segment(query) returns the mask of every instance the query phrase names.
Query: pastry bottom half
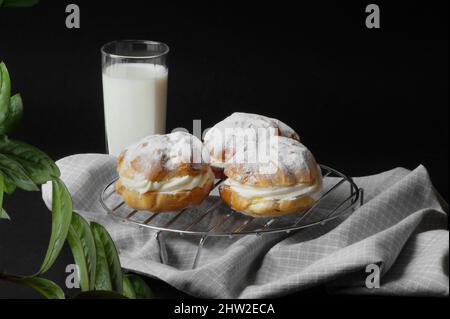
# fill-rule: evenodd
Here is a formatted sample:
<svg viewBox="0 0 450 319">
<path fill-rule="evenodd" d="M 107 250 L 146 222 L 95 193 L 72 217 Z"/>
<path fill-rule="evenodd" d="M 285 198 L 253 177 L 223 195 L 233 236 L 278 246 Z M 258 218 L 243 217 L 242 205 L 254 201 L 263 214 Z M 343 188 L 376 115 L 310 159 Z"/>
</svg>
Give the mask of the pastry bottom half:
<svg viewBox="0 0 450 319">
<path fill-rule="evenodd" d="M 232 190 L 230 186 L 226 185 L 222 185 L 220 189 L 220 195 L 223 201 L 234 210 L 254 217 L 273 217 L 296 213 L 300 213 L 304 212 L 314 204 L 315 200 L 310 194 L 305 194 L 291 199 L 270 199 L 258 197 L 254 197 L 250 198 L 241 196 L 238 192 Z"/>
<path fill-rule="evenodd" d="M 117 193 L 119 193 L 128 206 L 137 210 L 144 210 L 152 212 L 166 212 L 179 210 L 187 207 L 190 205 L 196 205 L 201 203 L 208 195 L 214 185 L 214 179 L 211 174 L 211 178 L 206 181 L 201 187 L 196 187 L 190 190 L 183 190 L 176 192 L 165 192 L 151 191 L 141 194 L 135 191 L 127 189 L 123 185 L 119 179 L 115 185 Z"/>
</svg>

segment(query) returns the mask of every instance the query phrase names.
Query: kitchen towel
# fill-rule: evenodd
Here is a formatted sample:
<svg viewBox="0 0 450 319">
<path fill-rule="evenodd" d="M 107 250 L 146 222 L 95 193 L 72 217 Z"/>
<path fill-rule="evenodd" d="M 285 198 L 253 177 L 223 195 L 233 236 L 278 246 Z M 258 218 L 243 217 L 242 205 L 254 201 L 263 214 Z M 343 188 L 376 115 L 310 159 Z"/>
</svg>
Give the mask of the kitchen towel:
<svg viewBox="0 0 450 319">
<path fill-rule="evenodd" d="M 288 235 L 284 233 L 218 238 L 209 237 L 204 246 L 196 269 L 191 269 L 200 237 L 162 232 L 159 237 L 163 245 L 158 245 L 154 230 L 115 220 L 105 212 L 98 199 L 105 185 L 117 175 L 115 159 L 107 155 L 97 154 L 80 154 L 67 157 L 58 161 L 63 180 L 73 196 L 74 210 L 89 220 L 101 223 L 108 229 L 118 249 L 122 266 L 126 269 L 161 279 L 176 288 L 196 297 L 219 298 L 255 298 L 278 297 L 318 285 L 325 285 L 330 293 L 394 295 L 449 296 L 449 233 L 447 229 L 447 218 L 448 206 L 435 191 L 425 168 L 421 165 L 412 171 L 399 167 L 376 175 L 354 178 L 357 185 L 365 190 L 364 203 L 347 217 L 340 217 L 329 223 L 308 228 Z M 51 207 L 51 184 L 43 186 L 43 197 L 48 207 Z M 348 195 L 348 189 L 339 189 L 332 197 L 332 201 L 340 201 Z M 376 279 L 377 268 L 380 272 L 379 288 Z M 162 263 L 161 255 L 167 257 L 166 264 Z"/>
</svg>

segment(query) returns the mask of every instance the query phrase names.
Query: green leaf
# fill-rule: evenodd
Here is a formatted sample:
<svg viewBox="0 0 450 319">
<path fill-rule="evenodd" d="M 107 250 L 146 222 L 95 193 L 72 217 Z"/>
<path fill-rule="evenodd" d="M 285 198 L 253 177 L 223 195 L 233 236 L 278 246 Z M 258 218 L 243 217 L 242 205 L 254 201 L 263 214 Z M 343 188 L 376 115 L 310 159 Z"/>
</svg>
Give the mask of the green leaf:
<svg viewBox="0 0 450 319">
<path fill-rule="evenodd" d="M 139 276 L 133 274 L 129 274 L 124 276 L 132 286 L 135 297 L 135 298 L 140 299 L 151 299 L 155 297 L 154 293 L 152 291 L 145 281 Z M 124 289 L 124 293 L 126 296 L 125 291 L 125 287 Z"/>
<path fill-rule="evenodd" d="M 131 299 L 136 299 L 136 295 L 133 287 L 127 275 L 124 275 L 123 278 L 123 295 Z"/>
<path fill-rule="evenodd" d="M 39 273 L 44 273 L 50 268 L 56 259 L 65 242 L 71 221 L 73 207 L 71 196 L 65 185 L 59 178 L 52 179 L 52 229 L 49 244 L 46 255 L 39 271 Z"/>
<path fill-rule="evenodd" d="M 96 264 L 96 268 L 94 288 L 96 290 L 102 290 L 109 291 L 113 289 L 112 284 L 111 277 L 103 245 L 97 240 L 95 240 L 96 248 L 96 255 L 97 259 Z M 95 234 L 94 237 L 95 239 Z"/>
<path fill-rule="evenodd" d="M 48 299 L 66 299 L 63 290 L 55 283 L 47 279 L 40 277 L 26 277 L 10 276 L 5 277 L 1 277 L 10 281 L 25 285 L 32 288 L 38 292 L 43 296 Z"/>
<path fill-rule="evenodd" d="M 22 189 L 29 191 L 39 191 L 39 189 L 33 181 L 28 175 L 26 171 L 20 164 L 4 155 L 5 154 L 0 154 L 0 172 L 2 172 L 5 178 L 6 183 L 13 184 Z"/>
<path fill-rule="evenodd" d="M 4 188 L 4 178 L 2 174 L 0 172 L 0 219 L 6 219 L 10 220 L 10 218 L 9 216 L 3 208 L 3 204 Z"/>
<path fill-rule="evenodd" d="M 8 71 L 5 64 L 2 61 L 0 64 L 0 122 L 1 124 L 5 120 L 8 115 L 10 99 L 10 79 Z"/>
<path fill-rule="evenodd" d="M 10 218 L 6 211 L 5 212 L 4 208 L 0 208 L 0 219 L 5 219 L 10 220 Z"/>
<path fill-rule="evenodd" d="M 4 182 L 4 192 L 10 195 L 11 194 L 15 191 L 16 187 L 14 184 L 6 180 Z"/>
<path fill-rule="evenodd" d="M 83 292 L 74 297 L 76 298 L 74 299 L 128 299 L 124 295 L 117 293 L 118 292 L 99 290 L 95 290 L 97 291 L 91 291 Z"/>
<path fill-rule="evenodd" d="M 3 3 L 3 7 L 12 7 L 19 8 L 30 7 L 35 5 L 39 3 L 39 0 L 4 0 Z M 0 6 L 1 8 L 1 4 Z"/>
<path fill-rule="evenodd" d="M 5 135 L 13 131 L 20 121 L 22 117 L 23 111 L 23 104 L 22 99 L 20 94 L 16 94 L 11 97 L 8 110 L 8 115 L 6 119 L 0 125 L 0 135 Z"/>
<path fill-rule="evenodd" d="M 52 159 L 38 148 L 22 142 L 10 139 L 5 136 L 0 138 L 0 153 L 17 162 L 23 167 L 33 182 L 39 185 L 48 181 L 55 177 L 59 177 L 60 173 L 59 169 Z"/>
<path fill-rule="evenodd" d="M 87 221 L 82 218 L 81 216 L 74 212 L 73 211 L 67 239 L 71 249 L 75 261 L 79 268 L 80 282 L 81 291 L 94 290 L 95 281 L 96 259 L 96 251 L 94 237 Z"/>
<path fill-rule="evenodd" d="M 4 178 L 3 174 L 0 173 L 0 208 L 4 207 L 3 206 L 3 202 L 4 188 Z"/>
<path fill-rule="evenodd" d="M 119 293 L 123 293 L 123 283 L 122 272 L 118 255 L 116 248 L 112 239 L 104 227 L 97 223 L 91 221 L 91 229 L 93 232 L 95 241 L 97 256 L 97 263 L 95 283 L 95 290 L 113 290 Z"/>
</svg>

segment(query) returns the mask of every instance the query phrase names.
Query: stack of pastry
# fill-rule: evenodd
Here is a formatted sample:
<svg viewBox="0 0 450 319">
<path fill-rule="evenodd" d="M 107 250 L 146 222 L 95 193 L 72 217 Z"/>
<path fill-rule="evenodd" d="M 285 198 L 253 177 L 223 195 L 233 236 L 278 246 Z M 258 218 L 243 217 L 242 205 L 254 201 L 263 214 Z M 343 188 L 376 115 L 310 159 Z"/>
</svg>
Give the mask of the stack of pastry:
<svg viewBox="0 0 450 319">
<path fill-rule="evenodd" d="M 312 154 L 299 140 L 298 134 L 287 125 L 278 120 L 260 115 L 244 113 L 234 113 L 208 130 L 203 143 L 191 134 L 179 132 L 165 135 L 152 135 L 129 147 L 121 153 L 118 159 L 119 180 L 116 184 L 116 189 L 128 205 L 136 209 L 158 212 L 178 210 L 202 202 L 208 195 L 214 184 L 214 175 L 218 178 L 225 179 L 220 188 L 220 196 L 225 203 L 238 212 L 254 216 L 278 216 L 294 213 L 301 213 L 313 205 L 315 196 L 321 189 L 321 172 Z M 255 130 L 256 134 L 241 134 L 243 130 Z M 235 145 L 243 142 L 243 148 Z M 269 157 L 262 154 L 269 152 Z M 262 139 L 260 131 L 264 132 Z"/>
</svg>

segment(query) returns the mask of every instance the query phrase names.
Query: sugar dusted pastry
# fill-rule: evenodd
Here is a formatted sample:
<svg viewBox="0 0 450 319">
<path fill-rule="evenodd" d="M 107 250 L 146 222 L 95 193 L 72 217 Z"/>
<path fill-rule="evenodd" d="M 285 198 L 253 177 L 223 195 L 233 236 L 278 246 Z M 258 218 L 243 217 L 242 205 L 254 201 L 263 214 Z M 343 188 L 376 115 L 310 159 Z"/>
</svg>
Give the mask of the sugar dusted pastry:
<svg viewBox="0 0 450 319">
<path fill-rule="evenodd" d="M 220 188 L 220 195 L 223 201 L 235 210 L 255 217 L 274 216 L 303 212 L 315 203 L 315 197 L 321 189 L 322 181 L 320 169 L 310 151 L 297 140 L 276 135 L 269 146 L 271 154 L 266 161 L 258 157 L 256 162 L 241 162 L 231 159 L 224 170 L 224 174 L 228 177 Z M 253 152 L 260 153 L 260 148 L 253 150 L 246 150 L 244 158 L 255 158 Z"/>
<path fill-rule="evenodd" d="M 118 167 L 119 179 L 115 186 L 117 191 L 128 205 L 134 209 L 158 212 L 179 210 L 193 204 L 198 204 L 206 198 L 214 185 L 214 175 L 209 165 L 209 155 L 199 139 L 189 133 L 177 132 L 165 135 L 151 135 L 130 146 L 122 152 L 118 158 Z"/>
<path fill-rule="evenodd" d="M 204 144 L 210 154 L 211 160 L 211 166 L 217 178 L 224 178 L 223 171 L 227 160 L 234 156 L 235 153 L 245 150 L 247 146 L 257 142 L 261 134 L 266 135 L 272 135 L 288 137 L 299 141 L 299 135 L 291 128 L 279 120 L 261 115 L 256 114 L 235 112 L 211 128 L 204 136 Z M 244 145 L 240 151 L 238 145 Z"/>
</svg>

